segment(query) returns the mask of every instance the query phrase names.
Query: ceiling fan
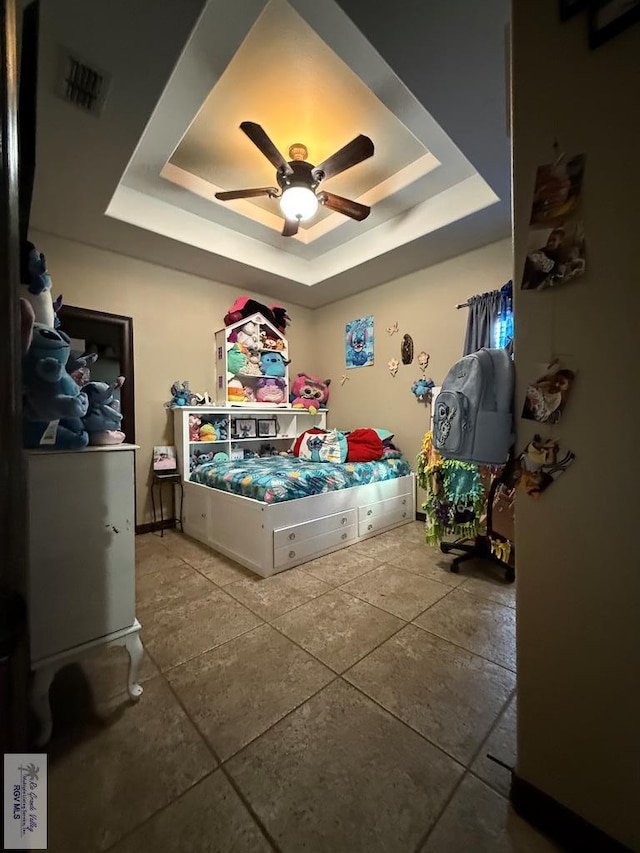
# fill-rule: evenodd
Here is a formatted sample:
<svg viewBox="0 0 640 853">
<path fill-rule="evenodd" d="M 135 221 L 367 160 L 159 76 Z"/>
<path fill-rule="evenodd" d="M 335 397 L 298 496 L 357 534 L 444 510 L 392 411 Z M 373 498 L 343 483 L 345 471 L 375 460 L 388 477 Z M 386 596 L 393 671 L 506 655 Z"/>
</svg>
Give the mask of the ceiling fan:
<svg viewBox="0 0 640 853">
<path fill-rule="evenodd" d="M 282 236 L 294 236 L 298 231 L 299 223 L 313 217 L 320 204 L 358 221 L 364 220 L 370 214 L 370 207 L 326 191 L 315 192 L 321 182 L 335 176 L 372 156 L 375 150 L 371 139 L 363 135 L 358 136 L 317 166 L 307 162 L 307 148 L 299 142 L 289 147 L 290 162 L 286 161 L 261 126 L 253 122 L 241 122 L 240 128 L 272 164 L 276 169 L 276 179 L 280 189 L 272 186 L 214 193 L 215 197 L 221 201 L 267 196 L 279 199 L 285 221 Z"/>
</svg>

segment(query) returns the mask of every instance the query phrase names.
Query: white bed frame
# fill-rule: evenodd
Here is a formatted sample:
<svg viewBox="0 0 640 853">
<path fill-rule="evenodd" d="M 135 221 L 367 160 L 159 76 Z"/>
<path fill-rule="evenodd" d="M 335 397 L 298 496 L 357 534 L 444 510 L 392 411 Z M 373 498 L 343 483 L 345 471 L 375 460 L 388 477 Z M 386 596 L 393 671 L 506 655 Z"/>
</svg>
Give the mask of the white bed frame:
<svg viewBox="0 0 640 853">
<path fill-rule="evenodd" d="M 185 533 L 206 544 L 264 578 L 415 520 L 415 474 L 398 478 L 273 504 L 268 504 L 184 480 L 183 529 Z"/>
</svg>

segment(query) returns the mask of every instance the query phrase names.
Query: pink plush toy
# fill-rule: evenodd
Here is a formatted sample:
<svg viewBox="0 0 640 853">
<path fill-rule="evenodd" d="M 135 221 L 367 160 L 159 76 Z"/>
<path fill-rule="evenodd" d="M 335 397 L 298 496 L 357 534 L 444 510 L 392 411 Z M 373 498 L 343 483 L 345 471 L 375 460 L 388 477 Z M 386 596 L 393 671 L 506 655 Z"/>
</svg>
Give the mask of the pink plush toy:
<svg viewBox="0 0 640 853">
<path fill-rule="evenodd" d="M 329 396 L 329 391 L 330 379 L 323 381 L 317 378 L 307 375 L 303 373 L 299 373 L 293 383 L 290 398 L 293 408 L 306 408 L 311 414 L 315 414 L 321 408 L 326 408 Z"/>
<path fill-rule="evenodd" d="M 258 402 L 281 403 L 285 401 L 285 390 L 286 386 L 284 380 L 277 378 L 263 378 L 258 381 L 258 386 L 256 392 L 256 399 Z"/>
<path fill-rule="evenodd" d="M 189 417 L 189 439 L 192 443 L 200 440 L 200 436 L 199 432 L 201 424 L 201 419 L 198 415 L 190 414 Z"/>
</svg>

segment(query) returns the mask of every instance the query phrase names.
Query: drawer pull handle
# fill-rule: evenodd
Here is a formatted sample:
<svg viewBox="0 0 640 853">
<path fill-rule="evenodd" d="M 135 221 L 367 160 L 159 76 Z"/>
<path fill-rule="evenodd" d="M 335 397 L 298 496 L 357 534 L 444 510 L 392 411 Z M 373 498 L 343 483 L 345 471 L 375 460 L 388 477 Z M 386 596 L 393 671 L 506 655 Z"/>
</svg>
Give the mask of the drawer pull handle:
<svg viewBox="0 0 640 853">
<path fill-rule="evenodd" d="M 343 540 L 347 539 L 348 534 L 346 532 L 342 534 L 341 539 Z"/>
<path fill-rule="evenodd" d="M 203 519 L 206 518 L 206 513 L 201 513 L 201 516 Z"/>
<path fill-rule="evenodd" d="M 373 511 L 370 508 L 367 512 L 367 516 L 371 516 Z"/>
<path fill-rule="evenodd" d="M 402 501 L 402 505 L 406 505 L 406 499 L 403 499 Z"/>
<path fill-rule="evenodd" d="M 343 525 L 347 524 L 347 519 L 348 518 L 344 517 L 341 520 L 341 524 Z"/>
<path fill-rule="evenodd" d="M 289 553 L 289 558 L 291 558 L 291 559 L 295 557 L 296 553 L 294 550 L 291 550 Z"/>
<path fill-rule="evenodd" d="M 371 524 L 370 523 L 367 527 L 368 530 L 372 530 L 373 529 L 373 525 Z"/>
<path fill-rule="evenodd" d="M 405 518 L 407 514 L 408 513 L 404 512 L 402 514 L 402 518 Z"/>
<path fill-rule="evenodd" d="M 295 533 L 290 533 L 288 539 L 294 541 L 296 537 Z"/>
</svg>

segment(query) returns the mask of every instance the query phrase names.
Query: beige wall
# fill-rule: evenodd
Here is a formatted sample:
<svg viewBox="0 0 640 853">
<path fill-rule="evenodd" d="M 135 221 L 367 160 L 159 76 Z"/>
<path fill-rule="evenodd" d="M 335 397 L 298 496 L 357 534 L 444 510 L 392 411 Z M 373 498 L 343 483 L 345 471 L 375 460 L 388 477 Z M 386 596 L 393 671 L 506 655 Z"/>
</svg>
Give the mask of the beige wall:
<svg viewBox="0 0 640 853">
<path fill-rule="evenodd" d="M 66 304 L 133 317 L 136 407 L 136 439 L 141 448 L 137 455 L 137 524 L 148 522 L 152 519 L 149 489 L 153 445 L 173 443 L 172 414 L 162 406 L 170 395 L 170 386 L 175 379 L 189 380 L 193 390 L 214 392 L 214 332 L 223 326 L 223 317 L 234 300 L 243 293 L 231 287 L 36 231 L 31 234 L 31 239 L 46 256 L 48 268 L 52 276 L 54 296 L 62 292 Z M 289 336 L 293 370 L 309 370 L 312 346 L 310 309 L 287 305 L 293 321 Z M 251 295 L 267 304 L 274 302 L 257 291 Z"/>
<path fill-rule="evenodd" d="M 454 307 L 472 295 L 501 287 L 511 277 L 512 263 L 511 240 L 503 240 L 316 310 L 314 318 L 314 338 L 317 342 L 316 362 L 318 373 L 332 379 L 329 422 L 334 427 L 349 429 L 365 426 L 388 428 L 395 433 L 395 440 L 415 469 L 415 460 L 429 426 L 430 408 L 418 402 L 410 390 L 413 381 L 422 375 L 417 363 L 418 352 L 425 350 L 431 358 L 425 375 L 440 384 L 451 365 L 462 356 L 468 310 Z M 345 322 L 367 315 L 374 316 L 375 363 L 372 367 L 345 369 Z M 414 341 L 415 357 L 412 365 L 401 364 L 400 344 L 405 333 L 410 334 Z M 388 361 L 395 357 L 400 363 L 396 377 L 390 375 Z M 390 337 L 386 328 L 398 321 L 399 332 Z M 339 379 L 345 372 L 350 377 L 342 386 Z M 423 497 L 418 495 L 417 509 L 421 508 Z"/>
<path fill-rule="evenodd" d="M 577 454 L 572 468 L 536 502 L 523 495 L 516 507 L 516 538 L 518 558 L 518 774 L 633 849 L 640 850 L 640 787 L 637 774 L 640 707 L 640 558 L 638 554 L 638 498 L 640 459 L 637 449 L 640 408 L 637 389 L 638 323 L 640 309 L 638 217 L 640 128 L 636 98 L 640 87 L 640 26 L 636 25 L 593 52 L 587 46 L 584 14 L 560 25 L 557 0 L 513 2 L 514 186 L 516 253 L 516 275 L 521 275 L 535 166 L 555 158 L 554 138 L 566 153 L 587 152 L 584 212 L 588 267 L 587 276 L 554 291 L 520 293 L 516 305 L 516 355 L 520 395 L 533 363 L 561 354 L 576 365 L 579 374 L 562 423 L 548 430 Z M 533 431 L 525 421 L 520 421 L 520 446 Z"/>
</svg>

